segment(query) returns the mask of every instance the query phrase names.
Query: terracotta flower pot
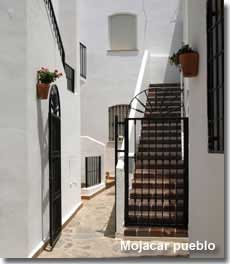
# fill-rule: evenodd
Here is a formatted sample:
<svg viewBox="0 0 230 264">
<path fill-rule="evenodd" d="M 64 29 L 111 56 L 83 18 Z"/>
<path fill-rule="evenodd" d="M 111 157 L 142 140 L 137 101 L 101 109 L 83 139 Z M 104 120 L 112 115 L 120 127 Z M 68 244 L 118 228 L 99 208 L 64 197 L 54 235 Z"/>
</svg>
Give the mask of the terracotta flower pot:
<svg viewBox="0 0 230 264">
<path fill-rule="evenodd" d="M 179 61 L 183 71 L 184 77 L 194 77 L 198 75 L 199 58 L 199 54 L 196 52 L 192 52 L 190 53 L 186 53 L 179 55 Z"/>
<path fill-rule="evenodd" d="M 50 84 L 40 83 L 38 83 L 37 86 L 37 94 L 39 99 L 47 99 L 48 97 Z"/>
</svg>

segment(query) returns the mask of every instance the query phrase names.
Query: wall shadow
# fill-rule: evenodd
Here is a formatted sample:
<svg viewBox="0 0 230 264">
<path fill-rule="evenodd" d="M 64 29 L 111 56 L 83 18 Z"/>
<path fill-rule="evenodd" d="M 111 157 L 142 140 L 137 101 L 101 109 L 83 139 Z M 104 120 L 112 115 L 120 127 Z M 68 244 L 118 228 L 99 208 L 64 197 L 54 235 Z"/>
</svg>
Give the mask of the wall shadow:
<svg viewBox="0 0 230 264">
<path fill-rule="evenodd" d="M 115 209 L 115 205 L 114 203 L 113 209 L 112 209 L 110 217 L 105 231 L 104 234 L 105 237 L 115 238 L 115 216 L 116 218 Z"/>
<path fill-rule="evenodd" d="M 171 44 L 169 53 L 170 55 L 170 56 L 180 48 L 182 44 L 183 40 L 183 22 L 179 13 L 178 15 L 175 22 L 175 24 L 174 31 Z M 164 79 L 164 83 L 169 83 L 171 82 L 180 81 L 180 73 L 178 68 L 174 65 L 171 65 L 168 61 L 166 68 Z"/>
<path fill-rule="evenodd" d="M 49 205 L 49 189 L 47 185 L 47 191 L 45 191 L 45 182 L 49 182 L 47 178 L 47 176 L 46 169 L 49 164 L 49 159 L 48 157 L 49 153 L 48 132 L 48 118 L 47 119 L 44 127 L 44 122 L 42 114 L 41 104 L 41 100 L 37 100 L 37 124 L 39 140 L 40 151 L 41 163 L 41 196 L 42 222 L 42 236 L 43 240 L 47 238 L 45 236 L 48 234 L 44 234 L 44 222 L 45 212 L 47 209 Z M 48 116 L 48 112 L 47 115 Z"/>
</svg>

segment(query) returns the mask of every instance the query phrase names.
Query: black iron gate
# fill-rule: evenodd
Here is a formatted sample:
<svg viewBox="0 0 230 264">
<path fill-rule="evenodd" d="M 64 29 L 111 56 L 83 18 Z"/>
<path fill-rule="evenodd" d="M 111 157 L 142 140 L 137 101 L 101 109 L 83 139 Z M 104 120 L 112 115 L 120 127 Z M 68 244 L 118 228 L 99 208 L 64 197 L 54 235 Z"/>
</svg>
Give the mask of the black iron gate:
<svg viewBox="0 0 230 264">
<path fill-rule="evenodd" d="M 61 233 L 62 225 L 61 192 L 61 119 L 60 102 L 58 90 L 57 86 L 53 85 L 50 92 L 49 109 L 49 184 L 50 206 L 50 244 L 52 248 L 57 241 Z"/>
<path fill-rule="evenodd" d="M 160 117 L 160 118 L 127 118 L 123 124 L 125 132 L 124 160 L 125 184 L 125 226 L 142 226 L 175 227 L 187 228 L 188 222 L 188 119 L 179 117 L 175 118 Z"/>
</svg>

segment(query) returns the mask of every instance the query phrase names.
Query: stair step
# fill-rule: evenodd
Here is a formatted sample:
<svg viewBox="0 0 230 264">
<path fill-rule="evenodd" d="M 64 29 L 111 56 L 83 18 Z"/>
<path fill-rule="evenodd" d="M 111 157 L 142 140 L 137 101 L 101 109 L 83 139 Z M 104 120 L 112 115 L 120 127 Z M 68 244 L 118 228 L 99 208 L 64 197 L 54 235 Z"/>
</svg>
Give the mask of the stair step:
<svg viewBox="0 0 230 264">
<path fill-rule="evenodd" d="M 136 165 L 143 165 L 160 166 L 173 166 L 170 168 L 174 169 L 174 166 L 184 166 L 184 161 L 180 160 L 162 160 L 160 159 L 156 160 L 152 160 L 144 159 L 143 157 L 139 157 L 141 158 L 136 159 Z"/>
<path fill-rule="evenodd" d="M 154 137 L 155 136 L 151 136 L 146 133 L 146 134 L 141 136 L 140 139 L 143 140 L 150 140 L 152 143 L 152 141 L 154 142 L 163 141 L 167 141 L 171 140 L 176 141 L 176 140 L 181 141 L 181 135 L 175 136 L 176 137 L 168 136 L 162 137 L 158 136 Z"/>
<path fill-rule="evenodd" d="M 129 205 L 129 211 L 135 211 L 136 213 L 143 212 L 161 211 L 162 213 L 162 211 L 166 212 L 173 211 L 177 210 L 177 212 L 179 211 L 183 211 L 184 209 L 184 207 L 182 206 L 176 206 L 172 205 L 168 206 L 152 205 L 137 205 L 133 204 L 135 205 Z"/>
<path fill-rule="evenodd" d="M 173 132 L 169 131 L 165 132 L 164 131 L 160 132 L 156 131 L 155 132 L 151 132 L 147 130 L 142 130 L 141 137 L 150 137 L 165 138 L 169 137 L 171 138 L 175 138 L 179 136 L 181 136 L 181 131 L 177 130 L 179 131 Z"/>
<path fill-rule="evenodd" d="M 174 227 L 175 226 L 180 227 L 178 226 L 184 227 L 184 218 L 183 214 L 177 214 L 177 218 L 176 215 L 176 214 L 171 212 L 171 214 L 170 215 L 166 215 L 166 213 L 162 216 L 160 213 L 156 215 L 152 214 L 148 215 L 149 214 L 144 215 L 138 214 L 140 215 L 135 215 L 134 212 L 131 211 L 129 214 L 129 222 L 133 222 L 135 225 L 146 226 L 150 226 L 154 223 L 155 228 L 157 226 L 161 227 L 165 225 Z"/>
<path fill-rule="evenodd" d="M 184 194 L 182 193 L 164 193 L 162 195 L 162 191 L 161 194 L 159 189 L 159 193 L 146 193 L 139 191 L 141 192 L 134 192 L 130 193 L 130 198 L 133 199 L 150 199 L 163 200 L 161 199 L 168 200 L 184 200 Z"/>
<path fill-rule="evenodd" d="M 145 110 L 148 111 L 153 111 L 157 110 L 156 111 L 160 109 L 160 110 L 164 110 L 173 109 L 181 108 L 181 104 L 180 103 L 171 105 L 172 104 L 168 105 L 164 105 L 166 104 L 160 105 L 156 105 L 155 103 L 151 104 L 146 103 L 146 105 Z"/>
<path fill-rule="evenodd" d="M 161 227 L 149 227 L 133 226 L 131 227 L 129 226 L 125 228 L 124 232 L 124 236 L 147 237 L 177 237 L 186 238 L 188 237 L 188 233 L 187 229 L 183 228 Z"/>
<path fill-rule="evenodd" d="M 139 159 L 143 160 L 152 161 L 158 160 L 174 162 L 172 161 L 178 161 L 182 160 L 181 152 L 180 154 L 176 153 L 172 155 L 172 153 L 167 153 L 167 155 L 163 154 L 153 154 L 146 152 L 148 153 L 137 153 L 136 156 L 136 160 L 141 160 Z"/>
<path fill-rule="evenodd" d="M 166 145 L 179 145 L 181 144 L 181 140 L 180 139 L 174 140 L 173 139 L 167 140 L 165 139 L 161 140 L 158 138 L 156 138 L 156 140 L 149 139 L 145 139 L 141 138 L 139 144 L 144 145 L 144 144 L 148 144 L 151 148 L 151 145 L 159 145 L 157 144 Z"/>
<path fill-rule="evenodd" d="M 159 112 L 146 112 L 144 115 L 145 118 L 155 118 L 157 115 L 158 119 L 159 117 L 163 117 L 167 116 L 167 118 L 174 117 L 181 117 L 181 112 L 171 111 L 173 112 L 167 111 L 161 111 Z"/>
<path fill-rule="evenodd" d="M 149 93 L 148 96 L 148 101 L 159 102 L 161 102 L 163 105 L 165 101 L 170 101 L 172 102 L 177 101 L 181 101 L 181 94 L 179 93 L 172 94 L 168 93 L 167 94 L 165 93 Z"/>
<path fill-rule="evenodd" d="M 179 100 L 166 100 L 166 99 L 162 101 L 163 100 L 157 100 L 153 97 L 154 98 L 148 98 L 149 105 L 148 103 L 145 104 L 149 106 L 151 105 L 154 106 L 180 106 L 181 104 L 181 100 L 177 99 Z"/>
<path fill-rule="evenodd" d="M 146 164 L 142 162 L 138 161 L 137 160 L 135 167 L 137 169 L 156 169 L 160 170 L 160 169 L 164 170 L 162 169 L 175 170 L 184 170 L 184 168 L 185 168 L 183 164 Z"/>
<path fill-rule="evenodd" d="M 168 120 L 161 120 L 155 119 L 154 121 L 154 118 L 149 120 L 144 120 L 142 123 L 142 129 L 146 129 L 146 128 L 150 130 L 155 130 L 155 129 L 160 132 L 162 132 L 162 130 L 172 130 L 171 132 L 176 132 L 173 130 L 178 130 L 177 131 L 181 129 L 181 123 L 174 121 L 169 122 Z"/>
<path fill-rule="evenodd" d="M 155 88 L 150 88 L 148 94 L 150 97 L 151 95 L 154 96 L 155 94 L 164 95 L 166 94 L 167 96 L 168 94 L 171 95 L 175 95 L 182 94 L 183 92 L 183 90 L 179 89 L 181 88 L 175 89 L 176 88 L 170 89 L 171 88 L 167 89 L 166 88 L 164 89 L 159 88 L 157 89 L 158 88 L 153 89 Z"/>
<path fill-rule="evenodd" d="M 144 152 L 149 153 L 157 153 L 159 154 L 166 153 L 166 155 L 169 153 L 174 153 L 172 154 L 176 155 L 176 153 L 181 153 L 181 147 L 177 146 L 179 147 L 167 147 L 163 148 L 158 146 L 153 147 L 145 146 L 141 145 L 143 146 L 139 146 L 138 151 L 141 152 L 146 153 Z"/>
<path fill-rule="evenodd" d="M 155 87 L 153 88 L 157 87 L 162 88 L 163 87 L 164 88 L 168 87 L 167 88 L 169 87 L 176 88 L 180 87 L 180 83 L 158 83 L 156 84 L 150 84 L 149 87 Z"/>
<path fill-rule="evenodd" d="M 158 173 L 154 171 L 155 172 L 152 172 L 148 170 L 136 170 L 134 174 L 134 179 L 138 179 L 147 180 L 151 179 L 160 180 L 158 179 L 164 180 L 168 179 L 169 180 L 183 180 L 184 178 L 184 174 L 179 172 L 179 170 L 177 173 L 173 173 L 171 172 L 167 174 L 168 173 L 164 173 L 164 175 L 162 175 L 162 171 Z"/>
<path fill-rule="evenodd" d="M 162 112 L 169 113 L 167 114 L 181 113 L 181 107 L 179 106 L 176 106 L 172 107 L 161 107 L 157 108 L 153 107 L 149 107 L 145 109 L 145 114 L 153 114 L 158 115 L 160 116 Z M 170 118 L 170 116 L 168 117 L 167 115 L 167 118 Z"/>
<path fill-rule="evenodd" d="M 141 184 L 161 184 L 159 185 L 166 184 L 164 185 L 169 184 L 183 184 L 184 179 L 182 178 L 175 179 L 174 177 L 173 179 L 166 177 L 168 178 L 163 178 L 164 177 L 160 178 L 148 178 L 150 179 L 146 178 L 143 179 L 139 178 L 134 178 L 132 179 L 132 183 Z"/>
<path fill-rule="evenodd" d="M 144 189 L 148 189 L 146 190 L 151 189 L 181 189 L 185 186 L 184 185 L 183 183 L 176 183 L 178 182 L 170 183 L 165 184 L 167 183 L 162 184 L 158 183 L 151 183 L 153 182 L 148 183 L 147 181 L 141 182 L 135 182 L 135 180 L 132 184 L 133 189 L 137 188 Z"/>
<path fill-rule="evenodd" d="M 150 219 L 152 220 L 157 219 L 155 220 L 170 219 L 171 217 L 171 220 L 175 221 L 177 215 L 177 220 L 183 220 L 181 219 L 183 216 L 183 211 L 176 212 L 168 211 L 162 213 L 162 212 L 155 211 L 149 212 L 150 211 L 138 212 L 133 210 L 128 212 L 130 217 L 135 217 L 143 219 Z"/>
<path fill-rule="evenodd" d="M 145 134 L 150 133 L 181 133 L 180 128 L 180 127 L 175 125 L 168 127 L 170 126 L 161 126 L 163 125 L 158 126 L 152 125 L 153 126 L 143 125 L 142 128 L 142 133 L 147 133 Z"/>
<path fill-rule="evenodd" d="M 142 123 L 142 128 L 146 128 L 144 127 L 151 128 L 156 128 L 158 129 L 160 127 L 171 129 L 175 127 L 175 128 L 179 129 L 181 126 L 181 121 L 180 119 L 176 117 L 174 120 L 174 118 L 170 119 L 162 118 L 162 116 L 154 116 L 156 117 L 148 120 L 143 120 Z"/>
</svg>

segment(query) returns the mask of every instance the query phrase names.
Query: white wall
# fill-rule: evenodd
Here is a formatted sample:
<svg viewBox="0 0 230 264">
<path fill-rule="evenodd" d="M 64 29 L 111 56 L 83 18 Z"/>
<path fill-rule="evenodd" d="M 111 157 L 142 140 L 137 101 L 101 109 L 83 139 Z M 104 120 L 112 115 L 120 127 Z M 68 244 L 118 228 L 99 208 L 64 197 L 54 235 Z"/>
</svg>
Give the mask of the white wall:
<svg viewBox="0 0 230 264">
<path fill-rule="evenodd" d="M 15 9 L 14 17 L 9 17 L 6 11 L 1 17 L 1 34 L 5 36 L 1 46 L 1 70 L 4 74 L 1 78 L 4 85 L 0 87 L 2 113 L 4 114 L 1 119 L 1 148 L 0 152 L 1 158 L 1 200 L 0 253 L 1 257 L 24 257 L 31 256 L 41 246 L 41 242 L 46 240 L 49 235 L 49 204 L 48 135 L 48 100 L 38 100 L 36 94 L 36 72 L 42 65 L 53 69 L 57 68 L 64 73 L 64 71 L 56 41 L 48 19 L 47 12 L 43 0 L 35 0 L 21 1 L 7 0 L 4 4 Z M 63 223 L 80 204 L 80 102 L 79 93 L 74 94 L 67 90 L 66 83 L 66 76 L 56 82 L 60 94 L 62 121 L 61 125 L 62 139 L 62 207 Z M 74 11 L 76 21 L 77 6 L 73 4 L 71 15 L 67 12 L 66 19 L 73 18 Z M 75 38 L 76 42 L 71 45 L 77 44 L 77 28 L 73 28 L 73 32 L 69 31 Z M 77 55 L 72 55 L 77 57 L 71 61 L 73 67 L 78 67 Z M 76 91 L 79 86 L 79 78 L 77 78 Z M 59 23 L 63 17 L 63 12 L 59 18 Z M 68 37 L 64 38 L 68 47 Z"/>
<path fill-rule="evenodd" d="M 31 220 L 29 223 L 29 252 L 43 239 L 48 236 L 49 224 L 48 178 L 48 147 L 47 143 L 48 127 L 48 101 L 38 101 L 36 98 L 36 90 L 30 88 L 35 86 L 36 79 L 34 74 L 39 67 L 44 65 L 52 69 L 56 68 L 65 73 L 55 38 L 47 17 L 44 1 L 40 0 L 30 0 L 27 4 L 28 18 L 27 16 L 28 47 L 27 51 L 28 73 L 28 106 L 27 110 L 28 116 L 28 129 L 29 173 L 30 194 L 29 215 Z M 80 203 L 80 105 L 79 94 L 74 94 L 67 90 L 66 81 L 65 77 L 57 81 L 59 89 L 61 106 L 62 163 L 62 209 L 63 221 L 65 221 Z M 74 20 L 76 25 L 76 4 L 68 3 L 72 8 L 70 13 L 67 9 L 65 15 L 63 10 L 60 5 L 58 9 L 63 11 L 58 14 L 60 27 L 63 32 L 68 28 L 68 32 L 75 38 L 75 42 L 71 42 L 67 34 L 62 34 L 63 42 L 65 46 L 67 63 L 71 64 L 72 67 L 77 68 L 77 55 L 70 49 L 71 44 L 75 46 L 77 42 L 77 31 L 76 27 L 70 28 L 66 25 Z M 43 186 L 42 195 L 36 191 L 39 186 Z M 76 91 L 78 87 L 79 78 L 76 78 Z M 40 204 L 41 208 L 39 211 L 36 204 Z M 67 60 L 72 57 L 71 63 Z M 39 216 L 42 209 L 43 215 Z M 45 38 L 45 42 L 41 41 Z M 39 231 L 38 227 L 42 228 Z"/>
<path fill-rule="evenodd" d="M 101 156 L 101 182 L 104 183 L 105 181 L 105 173 L 104 169 L 105 155 L 105 146 L 103 143 L 95 141 L 94 139 L 87 137 L 81 137 L 81 182 L 84 183 L 85 183 L 85 159 L 86 157 Z M 92 147 L 93 145 L 93 149 Z"/>
<path fill-rule="evenodd" d="M 0 238 L 0 257 L 10 256 L 13 250 L 12 256 L 17 256 L 19 257 L 27 255 L 27 215 L 28 192 L 27 177 L 27 166 L 26 159 L 28 154 L 26 147 L 27 134 L 26 129 L 26 114 L 26 64 L 25 60 L 26 52 L 26 22 L 25 18 L 26 14 L 26 1 L 8 0 L 1 0 L 0 13 L 0 32 L 1 36 L 0 51 L 0 145 Z"/>
<path fill-rule="evenodd" d="M 175 82 L 179 81 L 179 73 L 175 67 L 168 67 L 168 56 L 182 42 L 182 34 L 181 23 L 175 23 L 178 14 L 179 0 L 173 0 L 164 1 L 156 0 L 145 0 L 145 13 L 143 10 L 143 0 L 79 0 L 79 12 L 80 40 L 87 46 L 88 66 L 87 83 L 81 87 L 81 108 L 82 124 L 81 135 L 85 136 L 89 136 L 106 144 L 108 143 L 108 107 L 118 104 L 128 104 L 133 97 L 140 68 L 144 50 L 149 49 L 153 56 L 152 58 L 151 67 L 152 74 L 151 78 L 153 83 L 170 82 Z M 109 16 L 116 13 L 131 13 L 137 15 L 138 42 L 138 52 L 107 52 L 110 50 L 109 29 Z M 105 170 L 114 171 L 114 165 L 109 159 Z M 108 144 L 108 153 L 114 153 L 113 146 Z"/>
<path fill-rule="evenodd" d="M 185 84 L 187 89 L 189 89 L 189 150 L 189 237 L 191 241 L 201 240 L 200 241 L 206 240 L 216 244 L 217 250 L 208 256 L 214 258 L 220 258 L 224 256 L 224 166 L 224 155 L 220 154 L 208 154 L 208 139 L 207 102 L 207 69 L 206 24 L 206 0 L 194 1 L 190 1 L 186 0 L 185 7 L 185 28 L 184 40 L 200 53 L 200 65 L 198 78 L 188 79 Z M 203 252 L 199 254 L 191 252 L 191 257 L 207 257 L 207 252 Z"/>
</svg>

